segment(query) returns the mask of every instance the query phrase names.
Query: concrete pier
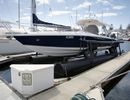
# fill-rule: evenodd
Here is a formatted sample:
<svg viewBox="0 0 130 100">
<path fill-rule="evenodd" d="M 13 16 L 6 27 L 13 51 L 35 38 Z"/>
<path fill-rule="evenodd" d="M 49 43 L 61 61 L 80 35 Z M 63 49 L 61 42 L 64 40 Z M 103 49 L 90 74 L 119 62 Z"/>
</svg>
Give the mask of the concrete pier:
<svg viewBox="0 0 130 100">
<path fill-rule="evenodd" d="M 23 100 L 15 93 L 4 83 L 2 83 L 4 82 L 0 80 L 0 100 Z"/>
<path fill-rule="evenodd" d="M 28 98 L 28 100 L 70 100 L 72 96 L 74 96 L 76 93 L 83 92 L 90 90 L 91 86 L 92 86 L 101 82 L 102 81 L 104 81 L 113 75 L 117 72 L 122 69 L 127 65 L 130 64 L 130 52 L 128 52 L 116 58 L 104 63 L 89 70 L 77 76 L 69 81 L 65 82 L 62 84 L 56 86 L 52 88 L 37 94 L 33 96 Z M 0 82 L 0 91 L 1 89 L 0 96 L 0 100 L 8 100 L 9 97 L 13 99 L 9 99 L 11 100 L 20 100 L 20 99 L 13 91 L 9 89 L 7 85 L 1 81 Z M 2 92 L 5 91 L 7 92 Z"/>
<path fill-rule="evenodd" d="M 104 80 L 105 80 L 114 74 L 119 70 L 123 68 L 126 64 L 130 63 L 130 52 L 129 52 L 125 54 L 109 61 L 93 68 L 83 73 L 69 81 L 62 84 L 58 86 L 52 88 L 35 96 L 32 97 L 28 100 L 44 100 L 42 99 L 47 100 L 70 100 L 72 96 L 73 96 L 77 93 L 86 91 L 90 89 L 90 87 Z"/>
</svg>

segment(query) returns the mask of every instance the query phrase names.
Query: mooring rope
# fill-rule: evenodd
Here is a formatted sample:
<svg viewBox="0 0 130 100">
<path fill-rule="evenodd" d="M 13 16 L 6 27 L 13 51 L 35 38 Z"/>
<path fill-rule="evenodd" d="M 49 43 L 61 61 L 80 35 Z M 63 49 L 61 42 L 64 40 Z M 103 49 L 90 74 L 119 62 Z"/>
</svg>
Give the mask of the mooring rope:
<svg viewBox="0 0 130 100">
<path fill-rule="evenodd" d="M 105 82 L 107 82 L 119 77 L 124 75 L 130 72 L 130 70 L 127 71 L 122 73 L 109 78 L 100 82 L 95 85 L 96 86 L 101 84 Z"/>
<path fill-rule="evenodd" d="M 129 73 L 130 71 L 130 70 L 127 71 L 122 73 L 115 76 L 109 78 L 105 80 L 101 81 L 98 83 L 90 87 L 90 89 L 81 93 L 80 94 L 80 95 L 87 96 L 89 96 L 86 94 L 93 89 L 98 87 L 99 88 L 100 88 L 103 93 L 103 91 L 101 85 L 102 83 L 107 82 L 119 77 Z M 80 99 L 83 100 L 90 100 L 88 99 Z M 71 100 L 76 100 L 74 98 Z M 77 95 L 78 94 L 74 95 L 77 96 Z M 91 98 L 89 99 L 91 100 Z M 86 98 L 87 98 L 87 97 L 86 96 Z M 88 98 L 89 98 L 90 97 L 88 97 Z M 102 98 L 103 98 L 103 97 L 102 96 Z"/>
</svg>

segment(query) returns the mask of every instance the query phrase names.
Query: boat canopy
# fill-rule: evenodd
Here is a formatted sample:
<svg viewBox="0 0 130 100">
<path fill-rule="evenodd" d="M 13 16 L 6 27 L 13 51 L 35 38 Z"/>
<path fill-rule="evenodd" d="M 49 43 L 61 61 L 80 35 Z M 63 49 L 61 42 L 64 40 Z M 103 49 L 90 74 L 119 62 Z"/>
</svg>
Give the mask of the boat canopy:
<svg viewBox="0 0 130 100">
<path fill-rule="evenodd" d="M 81 26 L 96 25 L 99 26 L 103 26 L 105 24 L 95 19 L 81 19 L 83 20 L 79 20 L 77 24 Z"/>
</svg>

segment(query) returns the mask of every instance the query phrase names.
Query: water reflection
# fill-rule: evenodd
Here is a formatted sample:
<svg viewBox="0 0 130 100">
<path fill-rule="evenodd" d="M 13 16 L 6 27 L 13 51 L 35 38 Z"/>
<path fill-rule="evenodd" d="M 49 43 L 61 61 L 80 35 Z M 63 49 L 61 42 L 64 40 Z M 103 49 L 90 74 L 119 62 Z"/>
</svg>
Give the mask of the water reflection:
<svg viewBox="0 0 130 100">
<path fill-rule="evenodd" d="M 122 51 L 126 52 L 130 51 L 130 41 L 123 41 L 125 42 L 120 44 L 121 50 L 124 50 Z"/>
<path fill-rule="evenodd" d="M 9 66 L 9 64 L 4 64 L 6 65 L 0 65 L 0 77 L 2 78 L 9 83 L 11 83 L 11 72 Z"/>
<path fill-rule="evenodd" d="M 112 89 L 106 97 L 105 100 L 130 100 L 130 73 L 128 73 L 116 86 Z"/>
</svg>

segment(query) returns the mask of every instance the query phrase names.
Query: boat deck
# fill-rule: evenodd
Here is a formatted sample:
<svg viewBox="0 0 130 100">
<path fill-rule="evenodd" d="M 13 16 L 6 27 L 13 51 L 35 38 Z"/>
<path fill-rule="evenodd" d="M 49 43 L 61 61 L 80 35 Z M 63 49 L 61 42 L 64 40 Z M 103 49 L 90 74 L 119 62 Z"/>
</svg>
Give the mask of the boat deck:
<svg viewBox="0 0 130 100">
<path fill-rule="evenodd" d="M 124 68 L 124 66 L 129 64 L 130 62 L 130 52 L 128 52 L 116 58 L 104 63 L 89 70 L 77 76 L 69 81 L 65 82 L 62 84 L 56 86 L 52 88 L 35 95 L 28 98 L 28 100 L 69 100 L 76 94 L 80 92 L 84 92 L 90 90 L 92 86 L 93 86 L 102 81 L 104 81 L 113 75 L 118 71 Z M 3 90 L 1 91 L 0 92 L 0 100 L 9 100 L 7 99 L 14 100 L 20 100 L 20 96 L 19 98 L 13 91 L 9 89 L 7 85 L 1 81 L 0 82 L 0 90 Z"/>
</svg>

